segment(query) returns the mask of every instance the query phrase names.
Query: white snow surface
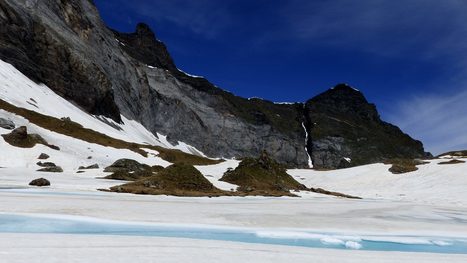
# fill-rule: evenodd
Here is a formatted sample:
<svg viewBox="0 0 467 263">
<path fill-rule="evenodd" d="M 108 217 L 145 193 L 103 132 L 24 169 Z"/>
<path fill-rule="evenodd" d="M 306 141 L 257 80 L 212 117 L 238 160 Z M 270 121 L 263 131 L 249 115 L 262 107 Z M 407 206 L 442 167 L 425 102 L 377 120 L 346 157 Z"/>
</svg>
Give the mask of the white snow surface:
<svg viewBox="0 0 467 263">
<path fill-rule="evenodd" d="M 313 162 L 311 157 L 309 153 L 308 152 L 307 146 L 308 142 L 308 137 L 309 135 L 306 129 L 304 122 L 301 123 L 301 124 L 304 130 L 306 135 L 305 138 L 305 146 L 304 148 L 306 153 L 308 157 L 308 166 L 309 168 L 313 168 Z"/>
<path fill-rule="evenodd" d="M 418 170 L 413 172 L 402 174 L 393 174 L 387 170 L 391 167 L 391 165 L 379 164 L 374 164 L 344 169 L 328 171 L 305 170 L 297 169 L 288 171 L 296 180 L 310 187 L 319 187 L 371 199 L 384 199 L 399 200 L 431 204 L 446 204 L 463 206 L 467 206 L 467 191 L 464 190 L 467 185 L 467 163 L 440 165 L 438 163 L 446 160 L 442 159 L 429 160 L 429 164 L 418 165 Z M 459 159 L 466 161 L 467 159 Z"/>
<path fill-rule="evenodd" d="M 182 70 L 177 68 L 178 71 L 190 77 L 197 78 L 205 78 L 203 76 L 199 76 L 190 74 L 185 72 Z"/>
</svg>

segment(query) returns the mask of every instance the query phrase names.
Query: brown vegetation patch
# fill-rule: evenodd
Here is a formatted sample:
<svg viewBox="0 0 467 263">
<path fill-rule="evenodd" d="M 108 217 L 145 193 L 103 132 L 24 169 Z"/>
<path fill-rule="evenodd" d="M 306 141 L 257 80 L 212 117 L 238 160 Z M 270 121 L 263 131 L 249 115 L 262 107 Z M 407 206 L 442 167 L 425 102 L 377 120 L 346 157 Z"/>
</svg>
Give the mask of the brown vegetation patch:
<svg viewBox="0 0 467 263">
<path fill-rule="evenodd" d="M 117 139 L 90 129 L 85 128 L 81 125 L 67 118 L 60 119 L 53 117 L 41 114 L 37 112 L 15 106 L 5 101 L 0 99 L 0 109 L 19 115 L 27 119 L 32 123 L 48 130 L 88 142 L 119 149 L 129 149 L 146 157 L 148 153 L 140 148 L 146 148 L 158 151 L 161 158 L 173 163 L 186 163 L 194 165 L 207 165 L 220 163 L 223 160 L 213 160 L 199 156 L 192 155 L 178 150 L 168 149 L 162 147 L 142 144 L 132 143 Z"/>
<path fill-rule="evenodd" d="M 453 151 L 444 153 L 437 156 L 438 157 L 440 157 L 448 155 L 458 157 L 466 157 L 467 159 L 467 150 L 461 150 L 459 151 Z"/>
<path fill-rule="evenodd" d="M 274 160 L 264 151 L 259 158 L 244 158 L 236 169 L 227 171 L 220 180 L 230 183 L 238 185 L 237 191 L 247 193 L 253 195 L 260 193 L 259 195 L 271 195 L 275 196 L 280 195 L 293 195 L 289 192 L 292 190 L 307 190 L 306 186 L 299 183 L 286 173 L 286 167 L 278 163 Z"/>
<path fill-rule="evenodd" d="M 232 183 L 239 185 L 237 191 L 224 191 L 216 188 L 195 168 L 191 165 L 183 164 L 175 164 L 170 166 L 165 169 L 159 166 L 150 167 L 139 163 L 133 160 L 123 159 L 117 161 L 112 165 L 105 169 L 114 173 L 103 178 L 107 179 L 124 180 L 133 182 L 122 185 L 112 187 L 107 191 L 140 194 L 184 196 L 271 196 L 275 197 L 284 196 L 298 196 L 290 192 L 290 190 L 298 191 L 302 190 L 340 197 L 349 198 L 359 198 L 357 197 L 335 192 L 328 191 L 318 188 L 312 188 L 310 189 L 294 180 L 291 176 L 286 173 L 284 167 L 268 157 L 265 153 L 258 159 L 248 158 L 244 158 L 238 169 L 227 171 L 224 176 Z"/>
<path fill-rule="evenodd" d="M 441 165 L 456 164 L 465 163 L 465 161 L 456 159 L 453 159 L 449 161 L 444 161 L 437 164 Z"/>
<path fill-rule="evenodd" d="M 197 169 L 190 165 L 182 164 L 173 164 L 165 169 L 149 177 L 141 179 L 137 181 L 118 186 L 111 187 L 109 191 L 139 194 L 163 195 L 186 196 L 216 196 L 225 195 L 228 193 L 214 187 Z"/>
<path fill-rule="evenodd" d="M 392 159 L 387 161 L 386 160 L 385 164 L 392 164 L 392 167 L 389 168 L 389 171 L 394 174 L 400 174 L 412 172 L 418 170 L 418 169 L 417 165 L 421 165 L 429 163 L 430 162 L 425 162 L 420 160 L 412 159 Z"/>
</svg>

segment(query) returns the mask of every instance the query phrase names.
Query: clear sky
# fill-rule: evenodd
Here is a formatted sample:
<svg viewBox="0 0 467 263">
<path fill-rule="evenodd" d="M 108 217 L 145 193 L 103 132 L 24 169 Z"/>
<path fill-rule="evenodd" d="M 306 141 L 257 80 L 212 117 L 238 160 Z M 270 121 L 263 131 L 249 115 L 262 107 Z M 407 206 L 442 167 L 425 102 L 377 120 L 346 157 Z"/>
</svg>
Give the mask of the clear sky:
<svg viewBox="0 0 467 263">
<path fill-rule="evenodd" d="M 290 0 L 286 1 L 260 0 L 94 0 L 105 22 L 112 28 L 126 32 L 133 32 L 137 22 L 145 22 L 151 26 L 159 39 L 165 43 L 179 68 L 192 74 L 204 76 L 218 86 L 244 97 L 259 97 L 277 102 L 306 100 L 338 83 L 347 83 L 363 92 L 369 101 L 376 104 L 383 119 L 395 124 L 415 138 L 423 141 L 427 150 L 437 153 L 454 149 L 467 149 L 467 0 Z"/>
</svg>

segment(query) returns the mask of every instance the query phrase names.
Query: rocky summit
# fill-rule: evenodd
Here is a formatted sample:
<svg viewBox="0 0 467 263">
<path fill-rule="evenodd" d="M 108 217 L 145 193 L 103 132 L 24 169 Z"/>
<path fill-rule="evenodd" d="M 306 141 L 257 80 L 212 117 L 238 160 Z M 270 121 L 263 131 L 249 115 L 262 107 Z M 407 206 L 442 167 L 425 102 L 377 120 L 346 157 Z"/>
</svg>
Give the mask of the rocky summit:
<svg viewBox="0 0 467 263">
<path fill-rule="evenodd" d="M 290 167 L 307 167 L 311 158 L 315 168 L 336 168 L 352 166 L 384 160 L 390 158 L 411 158 L 425 156 L 423 145 L 402 132 L 396 127 L 381 120 L 374 105 L 368 103 L 362 94 L 346 85 L 339 85 L 303 103 L 287 104 L 277 104 L 259 99 L 245 99 L 216 87 L 204 78 L 188 75 L 178 69 L 164 44 L 156 38 L 156 34 L 146 24 L 138 24 L 134 33 L 123 33 L 110 29 L 103 23 L 93 2 L 88 0 L 63 0 L 45 1 L 23 0 L 2 0 L 0 4 L 0 59 L 13 65 L 31 79 L 45 84 L 61 96 L 79 106 L 90 114 L 106 116 L 118 122 L 122 121 L 121 115 L 139 122 L 152 132 L 166 135 L 169 141 L 176 144 L 181 141 L 194 146 L 210 157 L 250 157 L 257 156 L 266 149 L 273 158 Z"/>
</svg>

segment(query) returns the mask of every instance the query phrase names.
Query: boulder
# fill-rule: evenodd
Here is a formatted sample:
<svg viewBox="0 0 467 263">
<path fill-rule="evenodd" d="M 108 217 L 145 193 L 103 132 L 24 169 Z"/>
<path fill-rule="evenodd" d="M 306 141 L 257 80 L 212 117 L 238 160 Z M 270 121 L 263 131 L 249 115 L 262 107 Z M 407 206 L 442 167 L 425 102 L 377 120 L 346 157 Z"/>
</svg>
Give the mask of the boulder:
<svg viewBox="0 0 467 263">
<path fill-rule="evenodd" d="M 29 185 L 34 186 L 42 187 L 45 186 L 50 186 L 50 181 L 46 180 L 48 179 L 43 178 L 40 178 L 36 179 L 30 182 Z"/>
<path fill-rule="evenodd" d="M 13 130 L 15 127 L 15 123 L 10 120 L 2 118 L 0 118 L 0 128 L 8 129 L 9 130 Z"/>
<path fill-rule="evenodd" d="M 99 169 L 99 165 L 98 164 L 94 164 L 89 166 L 84 167 L 86 166 L 81 166 L 78 168 L 79 170 L 94 169 Z"/>
<path fill-rule="evenodd" d="M 50 156 L 44 153 L 41 153 L 38 158 L 38 159 L 43 160 L 48 159 Z"/>
<path fill-rule="evenodd" d="M 51 162 L 40 162 L 40 161 L 35 164 L 41 167 L 57 167 L 57 165 L 55 163 Z"/>
<path fill-rule="evenodd" d="M 109 166 L 104 169 L 104 172 L 113 172 L 122 171 L 131 172 L 138 171 L 149 170 L 152 168 L 146 164 L 142 164 L 134 160 L 128 159 L 119 159 Z"/>
<path fill-rule="evenodd" d="M 28 134 L 28 131 L 26 126 L 20 126 L 8 134 L 5 134 L 1 135 L 4 139 L 5 141 L 11 145 L 16 147 L 27 148 L 31 148 L 35 146 L 37 144 L 42 144 L 51 148 L 55 150 L 60 150 L 60 148 L 54 145 L 49 144 L 48 142 L 39 135 L 37 134 Z"/>
<path fill-rule="evenodd" d="M 43 172 L 48 172 L 59 173 L 63 172 L 63 169 L 59 166 L 56 166 L 52 167 L 48 167 L 42 168 L 36 171 Z"/>
</svg>

